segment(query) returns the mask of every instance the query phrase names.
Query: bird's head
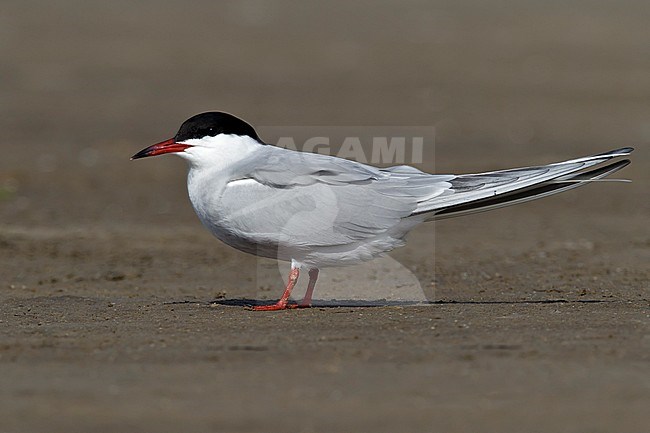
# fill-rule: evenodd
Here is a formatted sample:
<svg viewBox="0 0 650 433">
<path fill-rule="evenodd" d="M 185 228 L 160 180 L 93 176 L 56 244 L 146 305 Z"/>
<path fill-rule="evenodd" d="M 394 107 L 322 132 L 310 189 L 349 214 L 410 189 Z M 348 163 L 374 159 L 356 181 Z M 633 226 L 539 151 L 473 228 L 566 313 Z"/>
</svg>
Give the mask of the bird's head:
<svg viewBox="0 0 650 433">
<path fill-rule="evenodd" d="M 174 137 L 150 146 L 133 155 L 131 159 L 135 159 L 171 153 L 181 156 L 193 163 L 204 162 L 208 163 L 213 159 L 223 161 L 231 158 L 227 156 L 239 153 L 247 147 L 264 144 L 260 139 L 253 127 L 243 120 L 233 115 L 222 112 L 206 112 L 193 116 L 184 122 Z"/>
</svg>

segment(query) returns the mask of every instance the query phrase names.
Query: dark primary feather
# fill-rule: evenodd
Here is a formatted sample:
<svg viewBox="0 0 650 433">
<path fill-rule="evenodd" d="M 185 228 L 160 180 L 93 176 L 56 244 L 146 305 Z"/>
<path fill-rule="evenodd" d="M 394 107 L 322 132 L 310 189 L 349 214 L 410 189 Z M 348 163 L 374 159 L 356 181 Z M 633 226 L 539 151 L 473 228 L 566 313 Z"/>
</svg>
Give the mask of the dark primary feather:
<svg viewBox="0 0 650 433">
<path fill-rule="evenodd" d="M 585 185 L 592 180 L 597 180 L 605 177 L 623 168 L 629 164 L 631 160 L 621 160 L 595 169 L 547 182 L 528 188 L 501 195 L 463 204 L 447 207 L 435 213 L 434 219 L 440 219 L 470 214 L 499 208 L 529 201 L 545 197 Z"/>
<path fill-rule="evenodd" d="M 581 173 L 580 170 L 602 163 L 613 158 L 628 155 L 634 148 L 622 148 L 600 154 L 544 166 L 523 168 L 476 174 L 460 175 L 450 181 L 454 195 L 440 198 L 427 212 L 431 212 L 432 218 L 437 219 L 482 211 L 510 205 L 544 197 L 584 185 L 590 180 L 604 177 L 626 166 L 630 161 L 626 160 Z"/>
</svg>

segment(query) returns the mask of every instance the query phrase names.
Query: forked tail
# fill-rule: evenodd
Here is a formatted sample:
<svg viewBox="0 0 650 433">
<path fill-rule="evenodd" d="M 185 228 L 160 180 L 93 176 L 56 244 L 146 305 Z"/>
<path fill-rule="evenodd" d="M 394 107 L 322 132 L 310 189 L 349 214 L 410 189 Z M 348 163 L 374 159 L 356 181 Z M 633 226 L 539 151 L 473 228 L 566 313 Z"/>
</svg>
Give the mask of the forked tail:
<svg viewBox="0 0 650 433">
<path fill-rule="evenodd" d="M 460 175 L 449 181 L 451 185 L 450 194 L 444 194 L 433 199 L 427 209 L 418 210 L 418 213 L 428 213 L 430 219 L 440 219 L 480 212 L 538 199 L 585 185 L 602 179 L 630 164 L 630 160 L 625 159 L 585 171 L 585 169 L 602 163 L 614 158 L 629 155 L 634 148 L 622 148 L 612 151 L 587 157 L 536 167 L 531 167 L 475 174 Z"/>
</svg>

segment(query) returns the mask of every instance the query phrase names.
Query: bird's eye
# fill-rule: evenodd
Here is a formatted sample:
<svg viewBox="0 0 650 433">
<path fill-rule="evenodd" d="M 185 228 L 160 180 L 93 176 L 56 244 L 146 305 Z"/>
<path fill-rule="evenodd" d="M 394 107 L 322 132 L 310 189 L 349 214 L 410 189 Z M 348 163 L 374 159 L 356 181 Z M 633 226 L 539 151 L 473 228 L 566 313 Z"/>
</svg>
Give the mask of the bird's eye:
<svg viewBox="0 0 650 433">
<path fill-rule="evenodd" d="M 200 135 L 205 136 L 212 136 L 216 135 L 215 132 L 215 128 L 213 127 L 205 127 L 200 130 Z"/>
</svg>

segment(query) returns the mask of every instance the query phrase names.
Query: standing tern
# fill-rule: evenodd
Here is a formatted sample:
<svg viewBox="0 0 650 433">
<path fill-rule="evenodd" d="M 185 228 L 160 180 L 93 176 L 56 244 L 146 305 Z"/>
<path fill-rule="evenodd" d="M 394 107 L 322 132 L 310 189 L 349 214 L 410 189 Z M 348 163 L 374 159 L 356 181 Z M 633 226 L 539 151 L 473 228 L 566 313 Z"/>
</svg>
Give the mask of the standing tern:
<svg viewBox="0 0 650 433">
<path fill-rule="evenodd" d="M 591 156 L 546 165 L 463 175 L 433 175 L 405 165 L 386 168 L 379 168 L 327 155 L 300 152 L 263 143 L 251 125 L 233 115 L 222 112 L 206 112 L 192 117 L 184 122 L 174 137 L 146 148 L 134 155 L 132 159 L 172 153 L 189 161 L 188 190 L 191 203 L 200 220 L 218 239 L 235 248 L 248 253 L 291 262 L 291 268 L 284 293 L 275 304 L 253 306 L 254 310 L 278 310 L 310 306 L 320 267 L 357 264 L 402 246 L 409 231 L 423 222 L 487 210 L 524 202 L 568 190 L 607 176 L 629 164 L 630 160 L 623 160 L 585 170 L 614 158 L 628 155 L 634 149 L 627 147 Z M 288 303 L 302 268 L 308 268 L 309 282 L 305 296 L 300 303 Z"/>
</svg>

